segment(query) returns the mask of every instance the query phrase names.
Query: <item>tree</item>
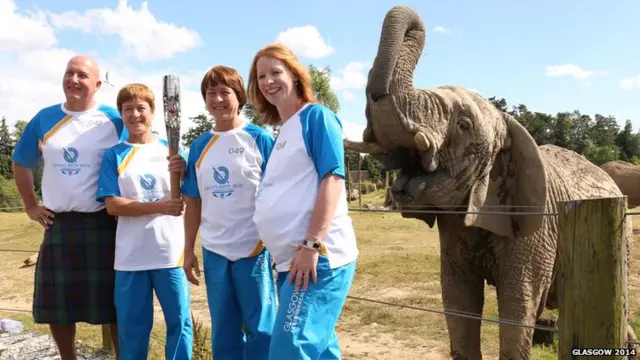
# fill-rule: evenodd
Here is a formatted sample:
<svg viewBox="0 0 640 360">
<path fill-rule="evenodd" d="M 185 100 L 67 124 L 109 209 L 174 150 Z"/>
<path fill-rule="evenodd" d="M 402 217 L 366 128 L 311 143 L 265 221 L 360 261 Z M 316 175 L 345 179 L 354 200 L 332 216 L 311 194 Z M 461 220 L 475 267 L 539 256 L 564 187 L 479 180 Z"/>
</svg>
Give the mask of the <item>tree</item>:
<svg viewBox="0 0 640 360">
<path fill-rule="evenodd" d="M 199 136 L 207 131 L 211 130 L 215 125 L 215 120 L 214 118 L 203 113 L 189 119 L 194 122 L 194 126 L 190 127 L 187 132 L 183 134 L 182 138 L 183 146 L 188 148 L 195 139 Z"/>
<path fill-rule="evenodd" d="M 632 122 L 627 119 L 623 130 L 619 132 L 617 136 L 614 144 L 620 148 L 620 156 L 621 160 L 628 162 L 635 162 L 640 156 L 640 137 L 633 134 Z"/>
<path fill-rule="evenodd" d="M 28 121 L 23 120 L 19 120 L 15 122 L 14 127 L 14 131 L 13 136 L 16 142 L 19 140 L 26 127 L 28 123 Z"/>
<path fill-rule="evenodd" d="M 317 68 L 313 65 L 309 65 L 309 72 L 311 77 L 314 94 L 320 102 L 325 105 L 335 113 L 340 112 L 340 105 L 337 97 L 331 88 L 331 82 L 330 78 L 331 74 L 331 70 L 329 66 L 327 66 L 322 69 Z"/>
<path fill-rule="evenodd" d="M 0 122 L 0 155 L 5 155 L 10 156 L 13 150 L 15 143 L 12 134 L 9 129 L 7 125 L 7 121 L 4 116 Z"/>
<path fill-rule="evenodd" d="M 0 122 L 0 175 L 6 179 L 12 179 L 13 177 L 11 162 L 11 155 L 13 151 L 15 144 L 14 139 L 8 127 L 6 118 L 4 116 Z"/>
<path fill-rule="evenodd" d="M 370 155 L 368 154 L 363 157 L 361 164 L 361 170 L 366 170 L 369 174 L 369 178 L 373 181 L 380 180 L 381 174 L 382 176 L 383 167 L 381 163 Z"/>
</svg>

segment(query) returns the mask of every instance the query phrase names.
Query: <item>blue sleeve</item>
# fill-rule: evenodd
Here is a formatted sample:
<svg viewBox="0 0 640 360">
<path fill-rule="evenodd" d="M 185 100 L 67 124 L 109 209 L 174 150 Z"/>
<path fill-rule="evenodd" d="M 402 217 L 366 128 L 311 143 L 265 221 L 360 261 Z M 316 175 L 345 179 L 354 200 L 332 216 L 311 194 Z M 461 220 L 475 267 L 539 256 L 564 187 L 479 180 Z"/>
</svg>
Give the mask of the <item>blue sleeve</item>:
<svg viewBox="0 0 640 360">
<path fill-rule="evenodd" d="M 263 160 L 261 166 L 262 172 L 264 173 L 275 142 L 275 140 L 272 135 L 264 131 L 256 137 L 256 143 Z"/>
<path fill-rule="evenodd" d="M 187 160 L 186 159 L 187 164 L 181 187 L 181 192 L 185 195 L 194 198 L 199 199 L 200 195 L 197 182 L 196 170 L 195 166 L 198 159 L 199 151 L 198 153 L 197 148 L 200 144 L 193 141 L 190 148 Z"/>
<path fill-rule="evenodd" d="M 118 166 L 115 153 L 113 149 L 109 149 L 104 152 L 99 173 L 98 188 L 96 196 L 96 201 L 104 202 L 104 197 L 117 196 L 121 196 L 118 181 Z"/>
<path fill-rule="evenodd" d="M 337 115 L 324 105 L 311 105 L 307 110 L 307 114 L 301 114 L 303 137 L 306 149 L 314 164 L 320 180 L 329 174 L 333 174 L 345 178 L 344 148 L 341 122 Z"/>
<path fill-rule="evenodd" d="M 15 147 L 12 156 L 12 161 L 26 168 L 35 168 L 42 157 L 42 153 L 39 147 L 39 143 L 41 139 L 38 132 L 40 117 L 38 113 L 28 122 Z"/>
<path fill-rule="evenodd" d="M 122 142 L 128 139 L 128 131 L 125 126 L 122 118 L 117 109 L 105 105 L 101 105 L 100 110 L 111 120 L 115 127 L 119 138 L 119 142 Z"/>
</svg>

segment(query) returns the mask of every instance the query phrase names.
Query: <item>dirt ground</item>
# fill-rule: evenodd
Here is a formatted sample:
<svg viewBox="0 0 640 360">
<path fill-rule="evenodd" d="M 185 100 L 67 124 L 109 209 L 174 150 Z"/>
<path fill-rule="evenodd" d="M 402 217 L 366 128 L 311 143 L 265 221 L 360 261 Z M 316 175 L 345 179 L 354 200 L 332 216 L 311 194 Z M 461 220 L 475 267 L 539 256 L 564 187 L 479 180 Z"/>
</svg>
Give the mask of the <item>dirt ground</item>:
<svg viewBox="0 0 640 360">
<path fill-rule="evenodd" d="M 442 309 L 439 278 L 439 249 L 437 229 L 430 229 L 420 221 L 403 219 L 397 214 L 352 212 L 361 254 L 351 292 L 351 296 L 438 310 Z M 448 335 L 443 315 L 348 299 L 338 325 L 338 334 L 345 359 L 395 359 L 403 357 L 413 359 L 449 359 Z M 0 317 L 10 316 L 20 318 L 29 324 L 34 266 L 24 266 L 23 262 L 32 252 L 2 252 L 0 254 L 0 270 L 2 274 L 0 285 Z M 37 225 L 29 221 L 24 213 L 12 214 L 0 214 L 0 249 L 23 250 L 37 250 L 43 232 Z M 631 319 L 635 319 L 640 308 L 640 262 L 632 261 L 629 282 L 629 306 Z M 482 350 L 485 358 L 498 358 L 498 325 L 490 322 L 482 322 Z M 201 286 L 192 286 L 192 309 L 195 317 L 208 326 L 210 321 L 202 277 Z M 156 318 L 150 359 L 162 358 L 162 340 L 164 336 L 162 312 L 156 299 Z M 484 317 L 498 317 L 494 288 L 486 288 Z M 99 327 L 83 326 L 80 337 L 97 346 L 101 344 Z M 535 347 L 532 359 L 553 359 L 558 358 L 551 348 Z M 632 260 L 640 254 L 640 246 L 634 246 Z M 8 309 L 23 310 L 24 313 L 6 311 Z M 636 226 L 640 230 L 640 220 L 635 220 Z"/>
</svg>

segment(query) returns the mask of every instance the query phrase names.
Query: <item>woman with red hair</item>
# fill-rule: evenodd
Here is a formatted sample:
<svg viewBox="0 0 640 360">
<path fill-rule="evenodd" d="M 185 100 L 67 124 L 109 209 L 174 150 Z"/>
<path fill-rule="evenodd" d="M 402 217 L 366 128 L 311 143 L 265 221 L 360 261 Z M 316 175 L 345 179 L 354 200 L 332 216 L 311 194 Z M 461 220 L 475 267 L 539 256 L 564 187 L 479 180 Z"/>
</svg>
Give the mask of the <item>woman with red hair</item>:
<svg viewBox="0 0 640 360">
<path fill-rule="evenodd" d="M 248 84 L 249 97 L 264 125 L 279 126 L 279 133 L 257 193 L 254 220 L 262 240 L 275 260 L 280 303 L 272 336 L 269 359 L 340 359 L 340 349 L 335 329 L 354 275 L 358 253 L 355 234 L 346 201 L 344 151 L 341 120 L 329 108 L 318 103 L 313 93 L 310 75 L 291 50 L 280 44 L 272 44 L 260 50 L 252 62 Z"/>
</svg>

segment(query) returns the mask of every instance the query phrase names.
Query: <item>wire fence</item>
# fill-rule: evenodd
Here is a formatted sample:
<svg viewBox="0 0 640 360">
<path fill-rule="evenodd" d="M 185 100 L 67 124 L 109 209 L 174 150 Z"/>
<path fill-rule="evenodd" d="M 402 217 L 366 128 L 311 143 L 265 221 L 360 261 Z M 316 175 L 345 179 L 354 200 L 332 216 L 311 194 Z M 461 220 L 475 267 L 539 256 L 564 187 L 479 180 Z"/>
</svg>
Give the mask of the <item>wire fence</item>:
<svg viewBox="0 0 640 360">
<path fill-rule="evenodd" d="M 464 205 L 441 205 L 419 206 L 416 205 L 412 206 L 403 206 L 399 208 L 393 208 L 385 207 L 379 208 L 351 207 L 348 211 L 359 212 L 384 213 L 413 213 L 436 214 L 474 214 L 515 215 L 530 216 L 534 215 L 551 216 L 557 216 L 558 212 L 534 211 L 483 211 L 449 210 L 447 209 L 464 209 L 469 207 Z M 511 320 L 498 317 L 487 317 L 477 313 L 448 309 L 439 310 L 379 300 L 353 295 L 348 295 L 347 298 L 353 300 L 363 302 L 424 312 L 449 316 L 453 316 L 476 320 L 498 324 L 503 324 L 532 329 L 557 333 L 559 328 L 549 326 L 526 324 Z M 534 209 L 544 210 L 545 206 L 500 205 L 499 205 L 493 205 L 485 207 L 489 209 Z M 28 253 L 35 254 L 40 250 L 0 248 L 0 252 Z M 9 312 L 19 312 L 30 313 L 30 310 L 5 308 L 0 308 L 0 311 Z M 22 207 L 0 207 L 0 211 L 25 209 Z M 626 211 L 625 216 L 640 215 L 640 212 L 632 212 Z M 164 344 L 163 339 L 153 338 L 157 341 Z M 628 341 L 628 344 L 639 344 L 636 342 Z M 203 273 L 203 268 L 199 270 Z"/>
</svg>

